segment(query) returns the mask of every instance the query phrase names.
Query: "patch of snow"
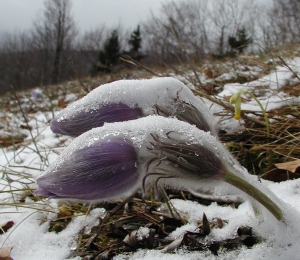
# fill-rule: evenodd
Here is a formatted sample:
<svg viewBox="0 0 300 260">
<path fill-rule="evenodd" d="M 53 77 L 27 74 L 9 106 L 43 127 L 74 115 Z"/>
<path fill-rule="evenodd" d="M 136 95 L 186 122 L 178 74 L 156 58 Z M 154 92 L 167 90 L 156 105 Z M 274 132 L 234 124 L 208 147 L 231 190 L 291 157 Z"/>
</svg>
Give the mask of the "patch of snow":
<svg viewBox="0 0 300 260">
<path fill-rule="evenodd" d="M 67 93 L 65 100 L 65 102 L 70 103 L 75 102 L 78 98 L 76 94 L 72 93 L 68 94 Z"/>
<path fill-rule="evenodd" d="M 48 231 L 50 220 L 57 216 L 58 202 L 54 200 L 50 201 L 41 201 L 36 204 L 32 201 L 26 200 L 33 208 L 12 207 L 8 204 L 23 195 L 19 191 L 14 199 L 9 191 L 11 187 L 17 189 L 28 186 L 35 188 L 31 178 L 36 177 L 50 164 L 54 162 L 63 149 L 58 147 L 62 140 L 66 146 L 71 139 L 67 137 L 58 137 L 51 132 L 48 124 L 51 114 L 36 113 L 31 115 L 32 119 L 27 123 L 34 128 L 32 132 L 37 142 L 37 147 L 40 153 L 46 160 L 42 161 L 29 137 L 22 147 L 9 147 L 0 149 L 0 157 L 2 176 L 0 180 L 1 200 L 2 205 L 0 210 L 1 218 L 1 224 L 7 221 L 14 221 L 15 225 L 4 234 L 0 235 L 0 247 L 13 247 L 11 257 L 18 260 L 27 259 L 35 260 L 44 259 L 62 260 L 69 256 L 72 247 L 76 246 L 76 236 L 83 226 L 88 233 L 92 226 L 97 224 L 105 212 L 102 208 L 92 210 L 90 216 L 78 216 L 73 219 L 66 229 L 57 234 Z M 264 241 L 250 248 L 242 247 L 233 251 L 220 251 L 218 256 L 213 255 L 210 251 L 202 252 L 189 252 L 182 248 L 173 253 L 163 253 L 158 250 L 139 250 L 131 255 L 119 255 L 113 258 L 117 260 L 126 259 L 160 259 L 164 260 L 209 259 L 297 259 L 300 251 L 299 236 L 300 230 L 298 226 L 300 210 L 300 179 L 276 183 L 262 180 L 262 187 L 267 187 L 289 206 L 285 207 L 288 225 L 276 222 L 268 212 L 257 216 L 254 211 L 255 201 L 247 200 L 236 209 L 229 207 L 222 207 L 214 203 L 208 206 L 201 205 L 195 202 L 173 199 L 172 202 L 178 211 L 189 215 L 188 223 L 172 232 L 169 237 L 180 237 L 187 230 L 194 231 L 197 227 L 197 221 L 201 219 L 204 211 L 210 221 L 217 216 L 227 221 L 222 229 L 214 229 L 209 236 L 210 239 L 221 239 L 232 237 L 236 234 L 236 228 L 241 225 L 249 225 L 253 227 L 255 233 L 264 237 Z M 217 95 L 221 99 L 225 96 L 229 96 L 241 88 L 251 91 L 256 94 L 266 110 L 279 108 L 284 104 L 299 104 L 300 100 L 296 97 L 290 98 L 279 90 L 284 84 L 296 82 L 293 73 L 281 66 L 277 66 L 275 71 L 257 80 L 243 84 L 226 84 L 224 90 Z M 7 117 L 12 119 L 8 121 L 10 131 L 16 131 L 22 120 L 14 114 L 4 113 Z M 246 110 L 261 111 L 254 100 L 250 99 L 242 103 L 242 109 Z M 296 57 L 286 61 L 293 70 L 299 75 L 300 67 L 300 58 Z M 232 131 L 237 130 L 240 126 L 239 122 L 233 119 L 227 121 L 225 117 L 223 128 L 228 127 Z M 143 132 L 136 136 L 134 125 L 131 139 L 138 145 L 143 139 Z M 222 107 L 205 101 L 214 113 L 222 112 Z M 103 138 L 106 131 L 113 129 L 117 135 L 121 130 L 124 135 L 124 128 L 117 129 L 110 125 L 104 127 Z M 141 92 L 135 102 L 149 102 L 147 95 L 143 96 Z M 193 130 L 188 127 L 183 129 L 190 138 L 193 134 Z M 149 130 L 160 129 L 160 121 L 153 125 Z M 265 87 L 261 93 L 255 91 L 260 85 Z M 224 187 L 224 191 L 238 192 L 235 190 Z M 11 100 L 9 104 L 14 105 L 16 101 Z M 23 179 L 17 179 L 22 172 Z M 42 211 L 43 207 L 52 212 Z M 31 102 L 25 98 L 21 102 Z M 141 233 L 146 234 L 148 230 L 142 230 Z M 76 257 L 72 259 L 77 260 L 82 258 Z M 29 130 L 24 130 L 27 136 Z M 56 105 L 57 101 L 50 101 Z M 1 127 L 5 126 L 2 121 Z M 15 176 L 15 172 L 20 173 Z M 125 93 L 120 92 L 121 96 Z"/>
<path fill-rule="evenodd" d="M 149 236 L 149 232 L 150 232 L 149 228 L 145 227 L 140 227 L 137 232 L 136 235 L 137 239 L 141 241 L 142 240 L 145 238 L 148 238 Z"/>
</svg>

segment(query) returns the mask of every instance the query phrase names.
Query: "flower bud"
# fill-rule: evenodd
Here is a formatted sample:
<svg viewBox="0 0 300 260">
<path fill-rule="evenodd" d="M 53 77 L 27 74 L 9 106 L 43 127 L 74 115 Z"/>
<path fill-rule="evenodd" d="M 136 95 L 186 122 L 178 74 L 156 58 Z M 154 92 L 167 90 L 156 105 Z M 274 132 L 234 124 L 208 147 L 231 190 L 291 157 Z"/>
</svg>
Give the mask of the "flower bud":
<svg viewBox="0 0 300 260">
<path fill-rule="evenodd" d="M 132 120 L 142 117 L 142 112 L 140 108 L 136 107 L 132 108 L 125 104 L 121 103 L 112 103 L 110 104 L 104 105 L 94 110 L 83 110 L 67 118 L 61 117 L 54 118 L 51 122 L 51 128 L 52 132 L 59 134 L 63 134 L 71 136 L 76 137 L 89 130 L 94 127 L 100 127 L 107 123 L 123 121 Z"/>
<path fill-rule="evenodd" d="M 38 189 L 35 195 L 40 195 L 47 196 L 51 198 L 69 198 L 81 200 L 88 200 L 111 199 L 134 189 L 136 183 L 139 177 L 136 166 L 137 160 L 137 155 L 135 149 L 131 143 L 125 139 L 115 138 L 111 140 L 100 140 L 88 146 L 77 148 L 71 151 L 67 149 L 59 158 L 56 163 L 37 179 Z"/>
<path fill-rule="evenodd" d="M 181 120 L 192 124 L 205 131 L 210 131 L 213 135 L 217 135 L 214 119 L 210 111 L 192 92 L 188 87 L 178 80 L 171 78 L 155 78 L 147 80 L 122 80 L 100 86 L 81 99 L 71 104 L 57 115 L 51 122 L 51 128 L 54 133 L 67 135 L 75 137 L 93 128 L 102 126 L 106 123 L 118 122 L 132 120 L 154 114 L 169 117 L 175 117 Z"/>
<path fill-rule="evenodd" d="M 48 196 L 52 198 L 71 198 L 81 200 L 108 200 L 131 195 L 141 187 L 144 191 L 147 186 L 160 184 L 178 189 L 195 190 L 210 187 L 214 187 L 217 183 L 226 182 L 243 191 L 258 201 L 266 208 L 279 220 L 284 220 L 284 215 L 275 195 L 249 179 L 248 174 L 215 137 L 187 123 L 174 119 L 157 116 L 148 116 L 150 117 L 124 122 L 106 124 L 102 127 L 92 129 L 75 139 L 59 157 L 55 164 L 47 170 L 45 174 L 38 178 L 37 183 L 39 187 L 35 194 Z"/>
<path fill-rule="evenodd" d="M 237 120 L 240 120 L 241 118 L 241 91 L 237 91 L 236 93 L 231 96 L 230 101 L 229 100 L 230 105 L 235 105 L 235 114 L 234 118 Z"/>
</svg>

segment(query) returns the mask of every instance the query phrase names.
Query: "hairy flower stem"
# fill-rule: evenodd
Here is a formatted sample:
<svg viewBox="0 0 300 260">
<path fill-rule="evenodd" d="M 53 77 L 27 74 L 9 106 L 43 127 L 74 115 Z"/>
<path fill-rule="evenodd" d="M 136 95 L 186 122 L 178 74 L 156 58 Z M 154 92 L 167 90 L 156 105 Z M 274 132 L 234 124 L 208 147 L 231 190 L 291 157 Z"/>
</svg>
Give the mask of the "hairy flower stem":
<svg viewBox="0 0 300 260">
<path fill-rule="evenodd" d="M 283 212 L 282 211 L 279 206 L 262 192 L 248 182 L 232 173 L 232 172 L 227 171 L 224 177 L 224 181 L 243 191 L 250 196 L 256 200 L 260 203 L 273 214 L 276 219 L 284 222 Z"/>
</svg>

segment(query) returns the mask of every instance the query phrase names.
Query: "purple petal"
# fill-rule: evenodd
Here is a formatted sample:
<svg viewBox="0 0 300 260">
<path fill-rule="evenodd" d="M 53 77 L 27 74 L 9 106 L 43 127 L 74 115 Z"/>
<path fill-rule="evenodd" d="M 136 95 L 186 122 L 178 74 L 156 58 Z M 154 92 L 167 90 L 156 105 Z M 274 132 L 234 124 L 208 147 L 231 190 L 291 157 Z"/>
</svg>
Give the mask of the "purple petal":
<svg viewBox="0 0 300 260">
<path fill-rule="evenodd" d="M 134 192 L 135 187 L 139 177 L 136 165 L 137 161 L 137 157 L 135 149 L 129 142 L 121 139 L 109 140 L 99 142 L 91 146 L 76 150 L 62 163 L 52 168 L 44 175 L 38 178 L 37 183 L 40 188 L 36 191 L 36 195 L 43 195 L 52 198 L 70 198 L 82 200 L 95 200 L 108 199 L 122 196 L 122 194 L 129 192 Z"/>
<path fill-rule="evenodd" d="M 54 133 L 68 135 L 74 137 L 76 137 L 89 130 L 96 127 L 101 127 L 104 123 L 108 123 L 125 121 L 132 120 L 142 117 L 142 112 L 140 108 L 132 108 L 122 103 L 113 103 L 100 107 L 96 110 L 92 111 L 81 111 L 75 115 L 70 118 L 64 119 L 62 120 L 55 118 L 51 121 L 51 129 Z"/>
</svg>

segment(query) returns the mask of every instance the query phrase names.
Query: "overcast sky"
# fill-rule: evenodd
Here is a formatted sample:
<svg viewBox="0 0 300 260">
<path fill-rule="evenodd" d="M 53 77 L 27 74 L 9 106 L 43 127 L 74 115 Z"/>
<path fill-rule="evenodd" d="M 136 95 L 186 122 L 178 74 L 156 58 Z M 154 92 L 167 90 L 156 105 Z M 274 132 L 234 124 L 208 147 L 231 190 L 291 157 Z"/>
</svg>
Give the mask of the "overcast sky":
<svg viewBox="0 0 300 260">
<path fill-rule="evenodd" d="M 125 27 L 123 28 L 134 29 L 141 21 L 145 21 L 149 17 L 151 11 L 155 13 L 159 11 L 162 2 L 167 2 L 163 0 L 84 0 L 71 0 L 73 8 L 72 8 L 75 20 L 79 30 L 83 32 L 86 30 L 93 29 L 103 24 L 110 28 L 116 27 L 120 25 Z M 38 16 L 38 15 L 43 13 L 45 0 L 0 0 L 0 32 L 7 32 L 22 31 L 31 28 L 33 22 Z"/>
<path fill-rule="evenodd" d="M 135 29 L 138 24 L 142 21 L 146 21 L 150 17 L 151 11 L 156 14 L 158 13 L 162 4 L 168 2 L 167 0 L 71 0 L 72 4 L 72 10 L 75 20 L 80 32 L 96 28 L 104 24 L 109 28 L 117 27 L 120 25 L 125 29 Z M 44 8 L 44 0 L 0 0 L 0 33 L 7 32 L 14 32 L 23 31 L 31 28 L 34 20 L 36 20 L 39 15 L 42 16 Z M 257 3 L 265 3 L 270 2 L 273 0 L 256 0 Z"/>
</svg>

